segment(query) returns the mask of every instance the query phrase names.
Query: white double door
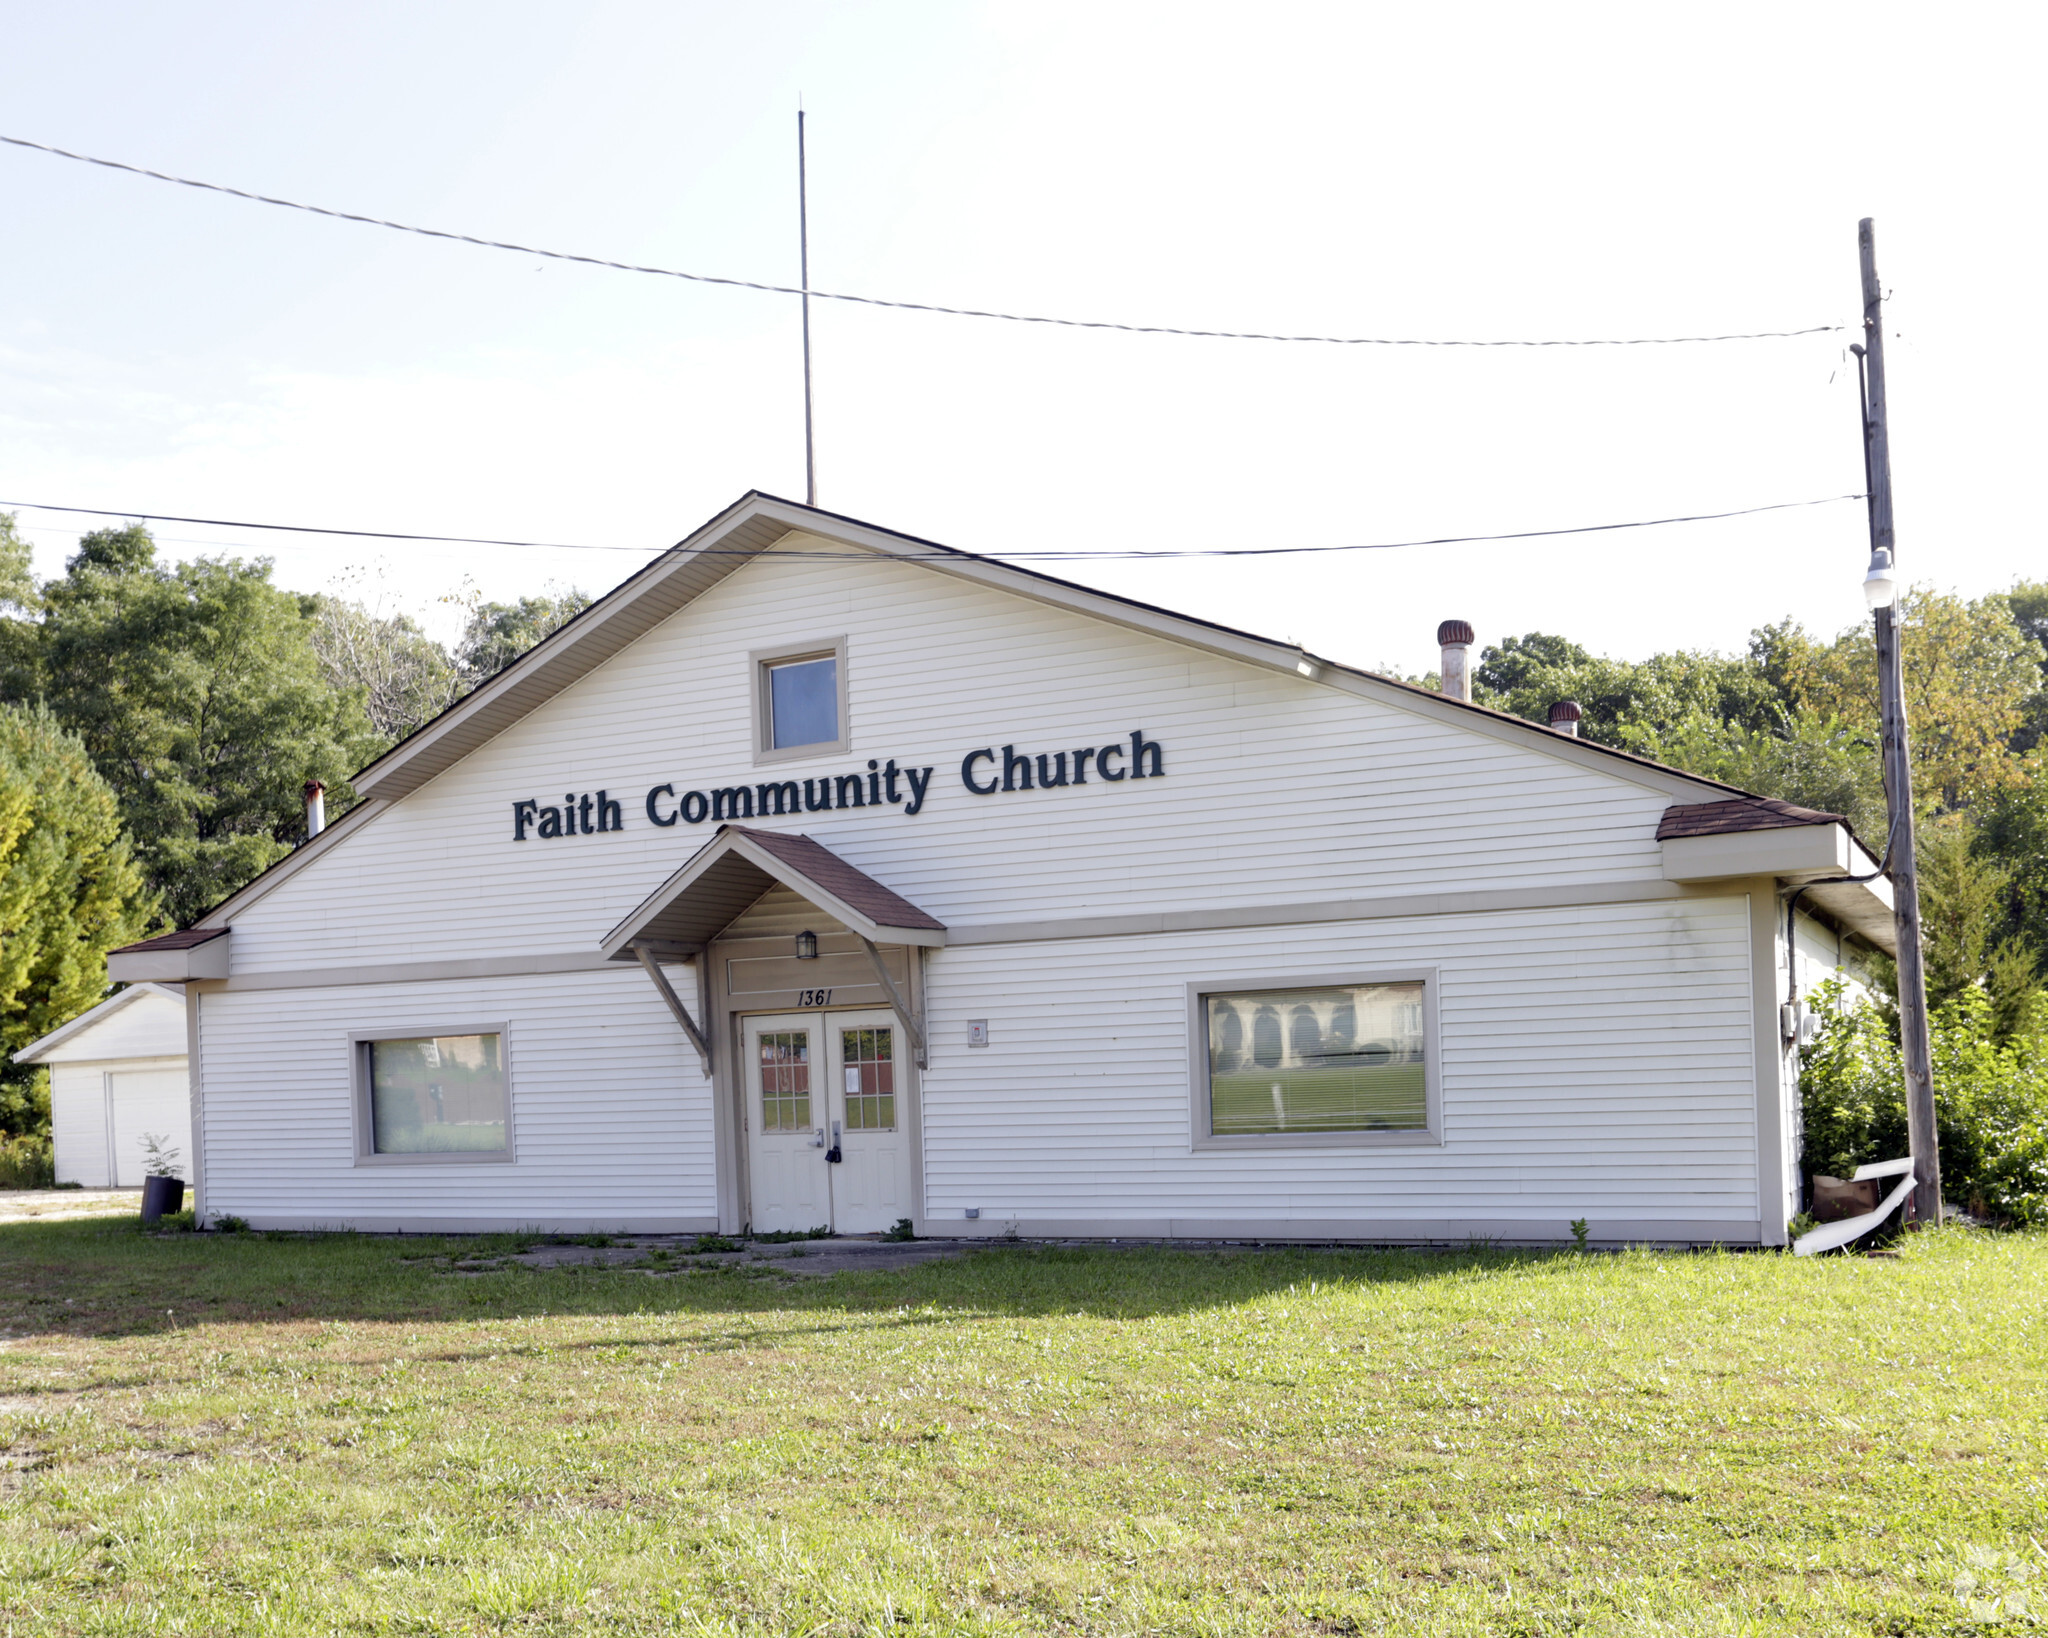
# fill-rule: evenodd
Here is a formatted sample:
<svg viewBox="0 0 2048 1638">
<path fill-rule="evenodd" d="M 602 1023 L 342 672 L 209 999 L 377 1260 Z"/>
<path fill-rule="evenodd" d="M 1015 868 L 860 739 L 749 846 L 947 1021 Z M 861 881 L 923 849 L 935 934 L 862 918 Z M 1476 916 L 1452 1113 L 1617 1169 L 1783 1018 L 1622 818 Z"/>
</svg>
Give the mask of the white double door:
<svg viewBox="0 0 2048 1638">
<path fill-rule="evenodd" d="M 743 1028 L 752 1229 L 757 1233 L 828 1228 L 838 1233 L 882 1232 L 913 1215 L 909 1067 L 903 1056 L 900 1030 L 892 1011 L 852 1012 L 807 1012 L 746 1017 Z"/>
</svg>

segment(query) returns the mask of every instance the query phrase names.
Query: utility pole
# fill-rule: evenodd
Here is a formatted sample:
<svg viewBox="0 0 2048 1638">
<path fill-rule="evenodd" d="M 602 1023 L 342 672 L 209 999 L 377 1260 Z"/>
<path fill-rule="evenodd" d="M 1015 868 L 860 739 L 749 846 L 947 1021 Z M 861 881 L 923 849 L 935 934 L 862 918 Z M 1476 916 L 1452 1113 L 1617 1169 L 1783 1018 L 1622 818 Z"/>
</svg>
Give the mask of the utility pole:
<svg viewBox="0 0 2048 1638">
<path fill-rule="evenodd" d="M 810 298 L 808 267 L 807 190 L 805 150 L 804 112 L 800 106 L 797 123 L 799 170 L 800 273 L 802 320 L 804 416 L 806 474 L 806 505 L 817 506 L 812 393 Z"/>
<path fill-rule="evenodd" d="M 1914 1215 L 1922 1224 L 1940 1224 L 1942 1208 L 1920 916 L 1899 604 L 1895 589 L 1873 610 L 1881 702 L 1883 772 L 1890 813 L 1890 877 L 1894 888 L 1899 1012 L 1908 1122 L 1915 1177 Z M 1873 220 L 1866 218 L 1858 224 L 1863 311 L 1864 426 L 1873 578 L 1883 571 L 1889 580 L 1896 562 L 1882 328 L 1882 295 L 1876 267 Z"/>
</svg>

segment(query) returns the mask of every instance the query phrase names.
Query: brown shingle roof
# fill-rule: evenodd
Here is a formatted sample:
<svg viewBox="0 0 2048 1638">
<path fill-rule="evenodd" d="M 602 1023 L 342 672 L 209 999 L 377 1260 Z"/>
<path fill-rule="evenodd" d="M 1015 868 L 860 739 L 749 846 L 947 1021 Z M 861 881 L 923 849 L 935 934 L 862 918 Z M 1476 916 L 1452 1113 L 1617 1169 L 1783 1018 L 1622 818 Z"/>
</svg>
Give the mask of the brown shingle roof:
<svg viewBox="0 0 2048 1638">
<path fill-rule="evenodd" d="M 945 931 L 944 924 L 807 836 L 735 826 L 733 830 L 876 923 L 884 926 Z"/>
<path fill-rule="evenodd" d="M 161 935 L 112 950 L 108 954 L 126 954 L 186 950 L 226 935 L 232 929 L 223 928 L 181 930 Z"/>
<path fill-rule="evenodd" d="M 1655 836 L 1659 840 L 1830 824 L 1849 825 L 1844 816 L 1798 806 L 1781 800 L 1757 797 L 1747 797 L 1705 803 L 1673 805 L 1665 810 Z"/>
</svg>

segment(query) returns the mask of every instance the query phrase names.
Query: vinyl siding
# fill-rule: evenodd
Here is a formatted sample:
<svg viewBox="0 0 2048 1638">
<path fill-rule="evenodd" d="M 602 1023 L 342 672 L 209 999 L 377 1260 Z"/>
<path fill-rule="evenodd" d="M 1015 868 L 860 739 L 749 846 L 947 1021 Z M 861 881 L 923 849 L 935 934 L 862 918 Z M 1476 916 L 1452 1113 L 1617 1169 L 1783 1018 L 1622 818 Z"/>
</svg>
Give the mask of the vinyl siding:
<svg viewBox="0 0 2048 1638">
<path fill-rule="evenodd" d="M 1253 939 L 1207 934 L 945 950 L 928 967 L 933 1058 L 923 1082 L 928 1227 L 937 1234 L 979 1206 L 983 1224 L 1129 1223 L 1312 1220 L 1322 1223 L 1546 1223 L 1562 1239 L 1572 1218 L 1587 1217 L 1597 1237 L 1618 1222 L 1716 1224 L 1742 1239 L 1759 1216 L 1748 903 L 1745 898 L 1273 929 Z M 1442 1145 L 1393 1149 L 1194 1149 L 1187 984 L 1359 973 L 1424 965 L 1438 967 Z M 965 1047 L 967 1019 L 989 1019 L 990 1047 Z"/>
<path fill-rule="evenodd" d="M 121 1059 L 183 1057 L 187 1049 L 184 1001 L 156 993 L 145 993 L 85 1028 L 41 1056 L 48 1063 L 98 1063 Z"/>
<path fill-rule="evenodd" d="M 583 952 L 711 835 L 711 825 L 653 827 L 642 804 L 654 784 L 687 790 L 864 771 L 870 757 L 935 769 L 923 812 L 860 808 L 755 822 L 810 833 L 950 925 L 1198 906 L 1248 906 L 1354 896 L 1661 879 L 1655 828 L 1664 793 L 1527 747 L 903 564 L 798 555 L 752 564 L 237 915 L 233 961 L 239 974 L 527 951 Z M 851 753 L 759 770 L 751 764 L 748 651 L 844 633 L 848 639 Z M 959 782 L 962 754 L 982 746 L 1048 753 L 1127 740 L 1134 729 L 1165 746 L 1166 778 L 974 797 Z M 623 832 L 513 843 L 511 804 L 603 788 L 623 803 Z"/>
<path fill-rule="evenodd" d="M 258 1226 L 356 1225 L 395 1228 L 549 1225 L 598 1228 L 711 1226 L 716 1217 L 710 1092 L 698 1062 L 644 972 L 624 965 L 614 970 L 525 978 L 296 990 L 284 1006 L 273 993 L 213 992 L 202 997 L 201 1034 L 206 1080 L 205 1172 L 208 1212 L 240 1215 Z M 516 1159 L 511 1162 L 356 1166 L 349 1032 L 375 1029 L 397 1036 L 509 1020 L 506 1046 Z"/>
</svg>

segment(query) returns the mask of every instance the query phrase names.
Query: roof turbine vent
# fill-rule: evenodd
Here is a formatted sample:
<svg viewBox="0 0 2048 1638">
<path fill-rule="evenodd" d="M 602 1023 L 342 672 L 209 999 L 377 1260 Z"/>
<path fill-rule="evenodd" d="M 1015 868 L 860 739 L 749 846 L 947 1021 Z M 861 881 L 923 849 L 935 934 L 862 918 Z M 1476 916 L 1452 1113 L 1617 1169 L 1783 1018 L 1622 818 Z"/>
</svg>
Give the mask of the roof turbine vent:
<svg viewBox="0 0 2048 1638">
<path fill-rule="evenodd" d="M 1437 629 L 1437 640 L 1441 648 L 1440 693 L 1470 703 L 1472 699 L 1472 684 L 1469 662 L 1469 650 L 1476 638 L 1471 624 L 1454 619 L 1442 622 Z"/>
<path fill-rule="evenodd" d="M 1582 710 L 1577 701 L 1561 700 L 1550 705 L 1548 713 L 1548 728 L 1574 738 L 1578 736 Z"/>
</svg>

